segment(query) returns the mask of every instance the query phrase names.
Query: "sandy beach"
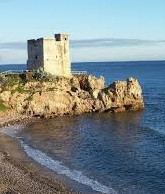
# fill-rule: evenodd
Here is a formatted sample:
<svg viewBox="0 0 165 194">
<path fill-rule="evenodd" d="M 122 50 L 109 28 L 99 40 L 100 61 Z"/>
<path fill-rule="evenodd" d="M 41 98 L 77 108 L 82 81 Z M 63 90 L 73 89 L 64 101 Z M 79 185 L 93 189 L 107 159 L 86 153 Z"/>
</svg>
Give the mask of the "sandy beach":
<svg viewBox="0 0 165 194">
<path fill-rule="evenodd" d="M 75 193 L 73 190 L 68 188 L 64 183 L 59 181 L 53 173 L 49 172 L 36 163 L 26 156 L 22 149 L 16 140 L 8 137 L 0 132 L 0 194 L 10 193 L 15 194 L 15 193 L 26 194 L 30 194 L 34 193 L 39 194 L 39 193 L 46 194 L 53 193 L 51 194 L 60 193 Z M 18 122 L 23 121 L 21 122 L 26 122 L 30 119 L 28 117 L 19 115 L 12 112 L 10 112 L 3 114 L 1 112 L 0 119 L 0 128 L 5 125 L 11 125 Z"/>
</svg>

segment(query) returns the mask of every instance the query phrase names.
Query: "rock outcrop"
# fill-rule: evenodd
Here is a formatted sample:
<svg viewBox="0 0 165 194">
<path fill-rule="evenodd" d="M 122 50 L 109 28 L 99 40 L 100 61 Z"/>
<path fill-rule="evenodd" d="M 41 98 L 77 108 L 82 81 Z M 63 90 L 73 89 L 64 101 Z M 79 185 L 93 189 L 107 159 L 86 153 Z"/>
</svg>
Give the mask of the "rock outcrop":
<svg viewBox="0 0 165 194">
<path fill-rule="evenodd" d="M 67 78 L 58 78 L 53 81 L 29 81 L 25 83 L 21 87 L 21 91 L 12 88 L 5 91 L 1 89 L 0 96 L 0 101 L 7 107 L 15 110 L 19 113 L 26 114 L 33 116 L 49 117 L 67 115 L 73 115 L 85 113 L 100 112 L 121 112 L 129 110 L 138 110 L 143 109 L 144 105 L 141 86 L 139 84 L 137 79 L 131 78 L 125 81 L 117 81 L 105 88 L 104 77 L 97 78 L 93 76 L 82 75 L 82 76 L 73 77 L 69 79 Z M 17 89 L 17 86 L 13 87 Z"/>
</svg>

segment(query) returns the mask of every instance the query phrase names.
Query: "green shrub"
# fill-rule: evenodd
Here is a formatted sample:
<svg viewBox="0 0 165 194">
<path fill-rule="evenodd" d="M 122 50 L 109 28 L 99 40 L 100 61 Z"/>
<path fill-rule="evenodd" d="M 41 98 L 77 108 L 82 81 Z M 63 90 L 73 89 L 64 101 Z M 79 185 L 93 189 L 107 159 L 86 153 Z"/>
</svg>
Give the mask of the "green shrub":
<svg viewBox="0 0 165 194">
<path fill-rule="evenodd" d="M 30 95 L 30 96 L 25 99 L 29 102 L 33 100 L 33 94 Z"/>
<path fill-rule="evenodd" d="M 23 84 L 19 84 L 18 87 L 17 86 L 15 90 L 13 90 L 13 92 L 24 93 L 25 92 L 24 87 L 24 85 Z"/>
<path fill-rule="evenodd" d="M 7 90 L 13 88 L 11 87 L 15 86 L 19 84 L 21 80 L 20 80 L 19 76 L 15 75 L 7 75 L 3 77 L 1 77 L 2 82 L 1 83 L 1 87 L 3 90 Z"/>
<path fill-rule="evenodd" d="M 52 80 L 56 79 L 56 77 L 44 71 L 43 68 L 40 68 L 36 70 L 33 70 L 32 74 L 32 78 L 37 81 L 54 81 Z"/>
<path fill-rule="evenodd" d="M 7 108 L 2 100 L 0 100 L 0 112 L 4 112 L 9 108 Z"/>
<path fill-rule="evenodd" d="M 3 85 L 4 84 L 6 80 L 5 76 L 1 73 L 0 74 L 0 85 Z"/>
<path fill-rule="evenodd" d="M 14 75 L 8 75 L 6 78 L 6 85 L 10 87 L 12 87 L 18 84 L 19 84 L 20 80 L 21 81 L 19 77 Z"/>
</svg>

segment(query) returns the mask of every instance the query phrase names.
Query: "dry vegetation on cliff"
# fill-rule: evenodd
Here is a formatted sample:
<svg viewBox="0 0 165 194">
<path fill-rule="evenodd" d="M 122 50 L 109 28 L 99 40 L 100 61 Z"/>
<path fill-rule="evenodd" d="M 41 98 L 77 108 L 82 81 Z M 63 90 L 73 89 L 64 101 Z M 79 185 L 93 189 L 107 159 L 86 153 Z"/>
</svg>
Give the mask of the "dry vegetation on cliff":
<svg viewBox="0 0 165 194">
<path fill-rule="evenodd" d="M 107 87 L 105 87 L 104 77 L 97 78 L 90 75 L 86 75 L 74 76 L 70 78 L 58 77 L 53 77 L 44 73 L 39 71 L 34 71 L 36 72 L 16 75 L 5 75 L 7 76 L 0 75 L 0 111 L 13 110 L 19 113 L 34 116 L 46 117 L 50 117 L 66 115 L 70 115 L 97 112 L 122 112 L 128 110 L 135 110 L 142 109 L 144 106 L 141 87 L 136 79 L 130 78 L 125 81 L 119 81 L 115 82 Z"/>
</svg>

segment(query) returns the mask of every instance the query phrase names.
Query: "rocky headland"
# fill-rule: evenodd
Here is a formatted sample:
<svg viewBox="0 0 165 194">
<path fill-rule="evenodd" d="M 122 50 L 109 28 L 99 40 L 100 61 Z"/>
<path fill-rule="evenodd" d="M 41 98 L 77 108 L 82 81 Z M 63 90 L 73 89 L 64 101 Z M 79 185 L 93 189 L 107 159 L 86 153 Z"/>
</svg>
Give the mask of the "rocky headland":
<svg viewBox="0 0 165 194">
<path fill-rule="evenodd" d="M 104 112 L 114 112 L 114 113 L 127 111 L 131 111 L 143 109 L 144 105 L 141 86 L 139 84 L 138 79 L 130 78 L 125 81 L 117 81 L 113 83 L 108 86 L 105 86 L 105 82 L 103 77 L 97 78 L 91 75 L 84 75 L 74 76 L 70 78 L 66 78 L 58 77 L 54 78 L 40 77 L 35 76 L 37 75 L 27 73 L 22 75 L 8 75 L 5 77 L 1 78 L 0 91 L 0 112 L 9 112 L 14 111 L 15 113 L 32 117 L 46 117 L 44 118 L 53 117 L 67 115 L 77 115 L 85 113 Z"/>
<path fill-rule="evenodd" d="M 0 74 L 0 126 L 15 122 L 25 121 L 37 117 L 51 118 L 52 117 L 68 115 L 68 116 L 81 114 L 85 113 L 104 112 L 116 113 L 120 112 L 140 110 L 144 108 L 144 105 L 141 87 L 137 79 L 130 78 L 125 81 L 117 81 L 108 86 L 105 86 L 105 82 L 103 77 L 97 78 L 91 75 L 74 76 L 70 78 L 54 77 L 49 76 L 36 72 L 30 73 L 15 75 L 4 75 Z M 33 163 L 21 150 L 21 149 L 17 143 L 4 135 L 0 133 L 0 193 L 76 193 L 66 185 L 60 182 L 53 176 L 46 172 L 40 167 Z"/>
</svg>

